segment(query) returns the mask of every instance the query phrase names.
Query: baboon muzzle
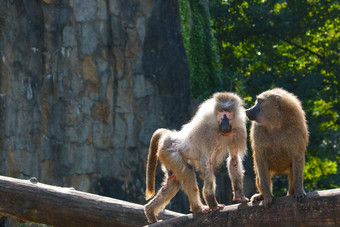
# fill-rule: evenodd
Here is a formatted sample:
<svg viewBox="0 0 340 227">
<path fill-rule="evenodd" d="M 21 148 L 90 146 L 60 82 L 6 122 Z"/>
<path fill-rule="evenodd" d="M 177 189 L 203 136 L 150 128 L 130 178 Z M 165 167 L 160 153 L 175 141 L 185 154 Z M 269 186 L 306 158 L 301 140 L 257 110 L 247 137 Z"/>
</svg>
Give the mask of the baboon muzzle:
<svg viewBox="0 0 340 227">
<path fill-rule="evenodd" d="M 219 125 L 219 131 L 223 133 L 224 134 L 230 133 L 232 129 L 232 127 L 229 123 L 229 120 L 226 115 L 224 115 L 220 124 Z"/>
<path fill-rule="evenodd" d="M 260 109 L 260 105 L 258 102 L 257 104 L 246 110 L 246 116 L 247 116 L 249 120 L 252 120 L 250 121 L 256 120 L 256 117 Z"/>
</svg>

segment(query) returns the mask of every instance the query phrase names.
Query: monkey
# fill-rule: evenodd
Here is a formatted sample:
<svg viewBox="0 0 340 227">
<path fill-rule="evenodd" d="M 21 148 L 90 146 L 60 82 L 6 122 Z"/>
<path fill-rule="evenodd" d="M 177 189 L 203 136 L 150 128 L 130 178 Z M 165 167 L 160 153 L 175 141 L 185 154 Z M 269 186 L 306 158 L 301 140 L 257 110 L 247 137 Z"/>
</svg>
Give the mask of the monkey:
<svg viewBox="0 0 340 227">
<path fill-rule="evenodd" d="M 145 196 L 146 200 L 152 199 L 143 207 L 149 223 L 154 223 L 158 221 L 157 218 L 159 211 L 163 210 L 170 201 L 177 193 L 181 189 L 185 192 L 189 199 L 190 209 L 193 213 L 205 214 L 217 210 L 223 209 L 224 205 L 217 202 L 215 195 L 215 191 L 216 185 L 215 180 L 214 169 L 221 165 L 228 155 L 227 166 L 232 185 L 233 195 L 233 201 L 249 202 L 249 199 L 244 195 L 243 188 L 243 176 L 244 172 L 242 161 L 247 151 L 247 144 L 246 117 L 241 98 L 236 94 L 228 92 L 218 92 L 201 104 L 193 118 L 178 131 L 163 128 L 156 130 L 152 136 L 150 143 L 147 161 L 146 176 L 146 187 Z M 162 185 L 155 197 L 155 174 L 158 158 L 161 162 L 165 177 Z M 204 184 L 202 191 L 203 196 L 206 206 L 202 203 L 196 177 L 196 172 L 199 172 Z"/>
<path fill-rule="evenodd" d="M 303 186 L 303 180 L 305 160 L 305 153 L 309 139 L 309 134 L 304 112 L 300 100 L 293 94 L 281 88 L 276 88 L 266 91 L 257 96 L 256 104 L 245 111 L 248 118 L 252 122 L 250 130 L 250 139 L 253 155 L 256 186 L 259 192 L 251 197 L 251 202 L 263 200 L 263 205 L 266 207 L 270 206 L 274 197 L 272 191 L 272 177 L 275 175 L 288 174 L 288 186 L 287 196 L 292 196 L 299 201 L 303 199 L 306 195 Z"/>
</svg>

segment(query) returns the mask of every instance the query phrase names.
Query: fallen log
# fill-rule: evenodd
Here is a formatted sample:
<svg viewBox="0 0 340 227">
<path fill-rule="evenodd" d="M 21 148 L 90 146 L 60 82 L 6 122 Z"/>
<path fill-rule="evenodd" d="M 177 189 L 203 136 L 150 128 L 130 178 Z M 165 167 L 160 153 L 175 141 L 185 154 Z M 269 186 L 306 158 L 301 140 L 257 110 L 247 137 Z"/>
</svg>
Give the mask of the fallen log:
<svg viewBox="0 0 340 227">
<path fill-rule="evenodd" d="M 263 207 L 262 202 L 238 204 L 227 206 L 222 211 L 213 212 L 206 215 L 191 214 L 176 218 L 172 218 L 168 220 L 151 225 L 152 226 L 221 226 L 295 226 L 340 226 L 340 189 L 333 189 L 331 190 L 319 191 L 308 193 L 307 197 L 300 202 L 297 202 L 292 196 L 286 197 L 275 198 L 273 204 L 268 208 Z"/>
<path fill-rule="evenodd" d="M 29 221 L 56 226 L 141 226 L 147 224 L 142 205 L 132 203 L 88 193 L 78 191 L 72 188 L 57 187 L 40 183 L 34 178 L 27 180 L 22 180 L 8 177 L 0 176 L 0 216 L 9 216 L 24 221 Z M 178 217 L 184 214 L 167 211 L 160 213 L 162 219 L 168 219 L 172 217 Z"/>
</svg>

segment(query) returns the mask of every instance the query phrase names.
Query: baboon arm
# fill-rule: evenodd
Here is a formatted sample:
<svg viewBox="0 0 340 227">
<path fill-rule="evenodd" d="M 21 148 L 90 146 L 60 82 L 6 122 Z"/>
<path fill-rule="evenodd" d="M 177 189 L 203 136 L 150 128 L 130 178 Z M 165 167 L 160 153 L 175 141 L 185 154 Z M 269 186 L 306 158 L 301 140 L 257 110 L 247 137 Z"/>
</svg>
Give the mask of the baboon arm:
<svg viewBox="0 0 340 227">
<path fill-rule="evenodd" d="M 264 197 L 269 197 L 272 195 L 270 185 L 271 185 L 270 181 L 271 181 L 269 174 L 268 165 L 268 163 L 265 156 L 263 155 L 258 155 L 255 157 L 256 167 L 256 173 L 258 176 L 259 184 L 258 186 L 260 187 L 259 190 L 261 194 L 263 194 Z"/>
<path fill-rule="evenodd" d="M 204 183 L 203 190 L 203 196 L 206 203 L 209 207 L 209 208 L 214 209 L 218 206 L 218 203 L 215 196 L 215 188 L 216 188 L 214 172 L 209 170 L 206 170 L 203 176 Z"/>
</svg>

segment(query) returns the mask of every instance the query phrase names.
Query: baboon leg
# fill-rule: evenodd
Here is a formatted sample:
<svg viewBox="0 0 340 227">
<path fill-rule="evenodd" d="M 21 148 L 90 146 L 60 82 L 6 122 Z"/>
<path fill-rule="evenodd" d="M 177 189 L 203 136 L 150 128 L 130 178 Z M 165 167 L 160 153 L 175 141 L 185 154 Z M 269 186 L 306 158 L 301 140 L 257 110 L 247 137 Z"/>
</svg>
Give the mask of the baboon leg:
<svg viewBox="0 0 340 227">
<path fill-rule="evenodd" d="M 260 186 L 258 174 L 256 172 L 255 183 L 257 188 L 259 192 L 258 194 L 254 194 L 251 198 L 251 202 L 255 202 L 258 201 L 263 200 L 263 194 Z"/>
<path fill-rule="evenodd" d="M 145 206 L 144 210 L 149 223 L 155 223 L 157 222 L 157 218 L 159 211 L 160 211 L 165 208 L 165 207 L 176 194 L 179 190 L 181 186 L 180 182 L 176 180 L 175 176 L 170 173 L 168 178 L 166 180 L 161 188 L 153 199 L 148 202 Z"/>
<path fill-rule="evenodd" d="M 254 174 L 256 175 L 255 178 L 255 182 L 257 189 L 260 194 L 263 194 L 260 186 L 259 180 L 258 173 Z"/>
<path fill-rule="evenodd" d="M 238 201 L 247 202 L 250 200 L 244 195 L 243 188 L 243 177 L 244 171 L 243 166 L 240 159 L 237 155 L 231 154 L 231 156 L 229 156 L 227 161 L 227 165 L 229 176 L 231 180 L 233 193 L 233 201 Z"/>
<path fill-rule="evenodd" d="M 268 179 L 270 191 L 273 196 L 273 184 L 272 179 L 274 176 L 275 175 L 274 172 L 270 172 L 269 170 L 269 178 Z"/>
<path fill-rule="evenodd" d="M 189 199 L 190 206 L 190 210 L 194 213 L 199 213 L 204 214 L 210 212 L 209 208 L 208 207 L 203 205 L 201 201 L 200 194 L 196 178 L 196 175 L 192 167 L 188 165 L 184 170 L 182 176 L 183 185 L 182 189 L 187 195 Z"/>
<path fill-rule="evenodd" d="M 256 157 L 255 155 L 256 169 L 256 184 L 260 193 L 261 194 L 256 194 L 252 196 L 251 200 L 252 202 L 260 200 L 264 199 L 263 200 L 263 202 L 264 206 L 268 207 L 271 203 L 273 199 L 273 194 L 272 196 L 271 187 L 272 186 L 271 179 L 269 173 L 268 167 L 268 163 L 264 156 L 262 155 L 257 155 Z"/>
<path fill-rule="evenodd" d="M 216 185 L 215 182 L 215 176 L 212 174 L 206 174 L 206 176 L 204 176 L 204 184 L 202 192 L 204 199 L 206 203 L 210 208 L 214 208 L 217 207 L 218 203 L 215 196 Z"/>
<path fill-rule="evenodd" d="M 288 174 L 288 189 L 287 196 L 292 196 L 294 193 L 294 181 L 293 172 L 292 168 L 290 168 Z"/>
<path fill-rule="evenodd" d="M 174 151 L 172 152 L 166 151 L 165 152 L 161 152 L 159 157 L 164 165 L 169 169 L 171 169 L 177 180 L 181 182 L 182 187 L 183 191 L 187 194 L 189 200 L 190 206 L 190 210 L 195 213 L 208 213 L 210 208 L 203 206 L 200 196 L 200 194 L 196 178 L 196 175 L 192 166 L 191 166 L 186 162 L 183 159 L 179 151 Z"/>
<path fill-rule="evenodd" d="M 302 156 L 298 157 L 293 157 L 293 164 L 292 168 L 293 170 L 294 190 L 294 198 L 297 198 L 295 199 L 300 200 L 306 196 L 306 194 L 303 187 L 303 176 L 304 172 L 305 158 L 303 154 Z"/>
<path fill-rule="evenodd" d="M 206 203 L 212 211 L 223 209 L 225 205 L 223 204 L 218 204 L 215 193 L 216 187 L 216 185 L 215 180 L 216 182 L 215 176 L 213 170 L 209 171 L 207 171 L 203 176 L 204 181 L 203 192 L 203 196 Z"/>
<path fill-rule="evenodd" d="M 256 201 L 263 200 L 263 195 L 260 185 L 260 181 L 258 175 L 259 174 L 256 174 L 255 181 L 256 186 L 259 192 L 259 194 L 254 194 L 256 195 L 252 196 L 251 200 L 252 202 Z M 274 174 L 270 173 L 269 174 L 268 180 L 269 184 L 269 188 L 272 195 L 273 184 L 272 183 L 272 178 Z"/>
</svg>

